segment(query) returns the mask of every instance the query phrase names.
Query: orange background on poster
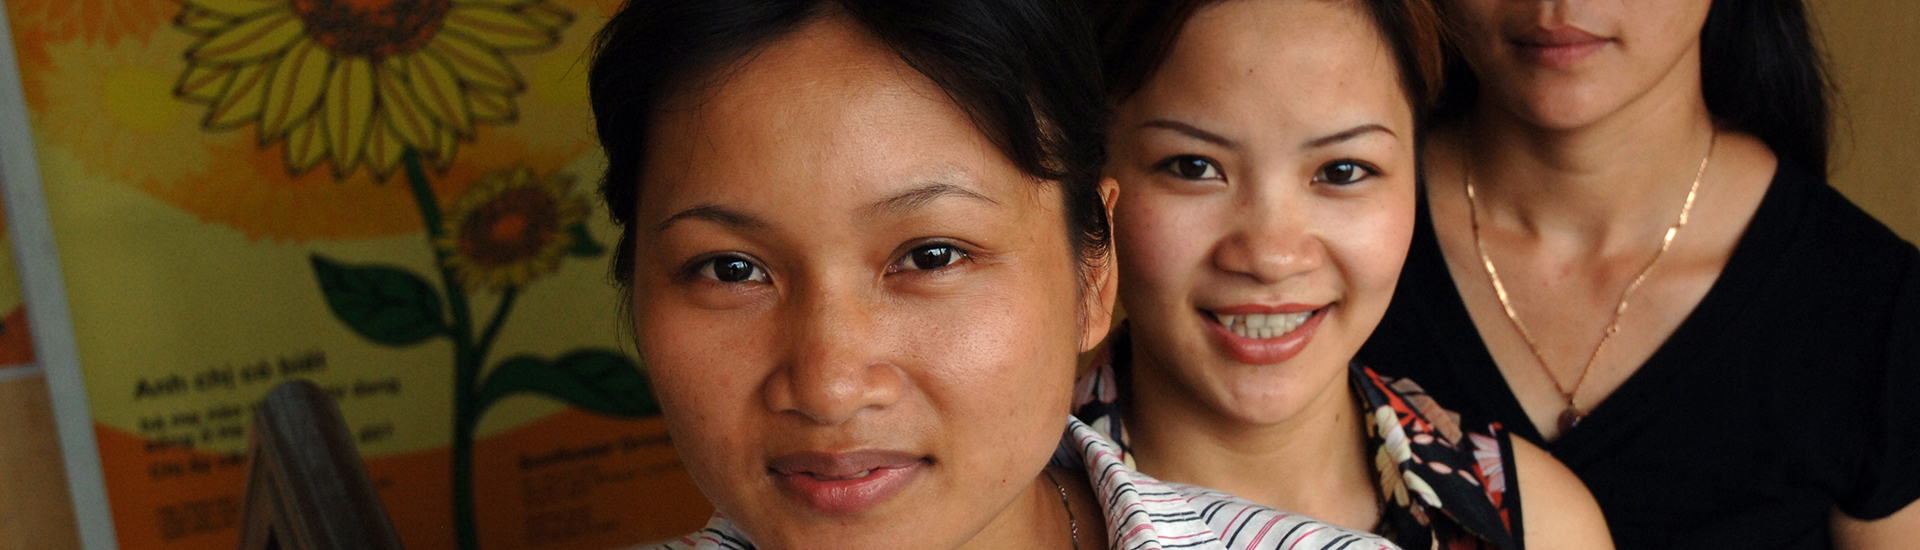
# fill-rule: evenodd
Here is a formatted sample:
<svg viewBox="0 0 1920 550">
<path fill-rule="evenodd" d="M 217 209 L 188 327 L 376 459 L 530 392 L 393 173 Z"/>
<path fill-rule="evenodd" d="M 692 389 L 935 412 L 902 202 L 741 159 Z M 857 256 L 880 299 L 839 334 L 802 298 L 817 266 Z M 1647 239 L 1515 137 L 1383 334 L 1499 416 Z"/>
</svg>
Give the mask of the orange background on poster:
<svg viewBox="0 0 1920 550">
<path fill-rule="evenodd" d="M 567 411 L 478 442 L 476 452 L 476 488 L 483 548 L 539 548 L 543 550 L 604 550 L 647 540 L 662 540 L 696 530 L 712 512 L 678 463 L 659 420 L 633 421 L 606 418 L 578 411 Z M 238 504 L 246 474 L 244 466 L 216 467 L 210 472 L 150 482 L 148 467 L 152 462 L 199 460 L 218 465 L 221 455 L 180 449 L 147 453 L 145 439 L 104 425 L 95 425 L 119 539 L 122 548 L 185 550 L 229 547 L 237 542 L 237 529 L 222 529 L 171 539 L 163 538 L 157 511 L 190 503 L 229 499 Z M 607 527 L 596 534 L 548 542 L 531 541 L 519 465 L 519 457 L 539 455 L 557 447 L 587 448 L 622 439 L 643 443 L 632 450 L 616 449 L 609 459 L 583 463 L 607 478 L 625 478 L 585 489 L 572 504 L 591 504 L 591 520 Z M 394 506 L 398 503 L 450 503 L 447 450 L 436 449 L 367 459 L 368 471 L 406 548 L 427 549 L 454 547 L 450 506 Z M 540 468 L 578 471 L 582 466 L 563 465 Z"/>
</svg>

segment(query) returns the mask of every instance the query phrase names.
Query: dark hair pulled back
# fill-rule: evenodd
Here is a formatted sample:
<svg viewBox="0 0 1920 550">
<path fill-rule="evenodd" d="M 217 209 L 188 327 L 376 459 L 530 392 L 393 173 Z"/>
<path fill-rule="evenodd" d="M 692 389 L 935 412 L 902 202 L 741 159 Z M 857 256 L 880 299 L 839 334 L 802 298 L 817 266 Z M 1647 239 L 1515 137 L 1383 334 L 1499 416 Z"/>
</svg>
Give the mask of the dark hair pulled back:
<svg viewBox="0 0 1920 550">
<path fill-rule="evenodd" d="M 629 0 L 598 34 L 588 81 L 597 134 L 609 163 L 599 190 L 622 234 L 611 273 L 621 289 L 631 292 L 636 240 L 635 217 L 649 130 L 664 101 L 725 82 L 717 72 L 752 52 L 824 16 L 845 16 L 870 33 L 946 92 L 971 118 L 976 127 L 1023 173 L 1061 186 L 1071 243 L 1083 269 L 1106 254 L 1111 234 L 1098 188 L 1104 155 L 1105 110 L 1091 32 L 1077 6 L 1066 0 Z"/>
<path fill-rule="evenodd" d="M 1227 0 L 1087 0 L 1087 6 L 1095 18 L 1102 56 L 1107 95 L 1110 100 L 1123 101 L 1144 87 L 1167 59 L 1182 28 L 1198 9 Z M 1439 96 L 1446 57 L 1443 41 L 1446 32 L 1437 9 L 1431 0 L 1322 0 L 1332 2 L 1351 1 L 1364 10 L 1374 22 L 1379 36 L 1390 45 L 1398 66 L 1401 83 L 1417 121 L 1422 121 Z"/>
</svg>

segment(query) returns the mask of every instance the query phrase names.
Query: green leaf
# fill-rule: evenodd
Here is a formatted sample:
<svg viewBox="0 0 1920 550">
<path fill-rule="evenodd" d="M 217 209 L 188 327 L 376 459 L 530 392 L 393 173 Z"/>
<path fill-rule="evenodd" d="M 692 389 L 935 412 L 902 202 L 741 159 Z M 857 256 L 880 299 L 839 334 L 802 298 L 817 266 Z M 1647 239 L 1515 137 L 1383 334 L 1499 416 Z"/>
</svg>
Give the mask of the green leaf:
<svg viewBox="0 0 1920 550">
<path fill-rule="evenodd" d="M 567 251 L 569 255 L 588 258 L 600 256 L 606 254 L 606 247 L 595 240 L 584 223 L 576 223 L 568 227 L 568 232 L 573 236 L 574 240 L 572 247 Z"/>
<path fill-rule="evenodd" d="M 660 415 L 660 410 L 639 367 L 624 355 L 613 351 L 596 349 L 582 349 L 571 352 L 552 362 L 529 356 L 518 356 L 505 360 L 488 375 L 480 390 L 477 410 L 483 411 L 497 400 L 516 393 L 533 392 L 547 395 L 574 406 L 601 414 L 619 417 L 643 417 Z"/>
<path fill-rule="evenodd" d="M 442 299 L 436 289 L 420 277 L 402 269 L 388 266 L 347 266 L 315 254 L 311 259 L 319 283 L 329 307 L 334 315 L 362 337 L 390 346 L 403 346 L 416 344 L 431 337 L 448 333 L 442 314 Z"/>
</svg>

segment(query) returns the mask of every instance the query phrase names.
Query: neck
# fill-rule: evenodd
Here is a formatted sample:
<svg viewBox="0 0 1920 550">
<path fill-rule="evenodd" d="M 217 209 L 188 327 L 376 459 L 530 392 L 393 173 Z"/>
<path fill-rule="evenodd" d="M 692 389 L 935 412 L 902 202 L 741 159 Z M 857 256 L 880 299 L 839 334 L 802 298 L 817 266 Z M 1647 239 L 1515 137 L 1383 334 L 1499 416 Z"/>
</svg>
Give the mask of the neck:
<svg viewBox="0 0 1920 550">
<path fill-rule="evenodd" d="M 1456 181 L 1440 181 L 1436 184 L 1452 188 L 1468 177 L 1474 183 L 1484 222 L 1535 237 L 1573 239 L 1596 249 L 1621 240 L 1639 242 L 1649 226 L 1663 228 L 1671 222 L 1707 148 L 1715 128 L 1700 91 L 1697 69 L 1688 73 L 1684 63 L 1654 88 L 1618 110 L 1595 121 L 1570 128 L 1547 127 L 1494 104 L 1499 100 L 1487 94 L 1461 124 L 1437 132 L 1435 154 L 1448 157 L 1438 177 L 1452 176 Z"/>
<path fill-rule="evenodd" d="M 1132 406 L 1125 419 L 1136 463 L 1143 472 L 1159 479 L 1216 488 L 1274 508 L 1302 514 L 1353 529 L 1370 530 L 1378 520 L 1378 506 L 1370 457 L 1365 456 L 1364 432 L 1344 369 L 1303 408 L 1288 418 L 1274 423 L 1250 422 L 1210 407 L 1161 369 L 1143 362 L 1144 354 L 1136 353 L 1135 382 L 1130 389 Z"/>
<path fill-rule="evenodd" d="M 1091 550 L 1104 547 L 1104 522 L 1087 503 L 1094 498 L 1084 473 L 1074 472 L 1050 466 L 1032 481 L 1018 497 L 982 530 L 961 546 L 960 550 L 1009 548 L 1072 549 Z M 1074 523 L 1078 528 L 1078 545 L 1074 539 Z M 1062 493 L 1073 506 L 1071 515 Z"/>
</svg>

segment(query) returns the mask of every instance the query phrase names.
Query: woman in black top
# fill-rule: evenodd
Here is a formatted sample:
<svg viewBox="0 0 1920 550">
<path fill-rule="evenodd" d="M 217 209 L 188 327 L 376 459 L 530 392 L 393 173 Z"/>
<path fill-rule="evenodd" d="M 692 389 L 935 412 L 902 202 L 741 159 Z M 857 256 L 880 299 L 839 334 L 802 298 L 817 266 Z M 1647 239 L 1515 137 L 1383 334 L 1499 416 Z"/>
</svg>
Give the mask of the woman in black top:
<svg viewBox="0 0 1920 550">
<path fill-rule="evenodd" d="M 1920 425 L 1912 421 L 1920 404 L 1920 323 L 1920 254 L 1824 184 L 1827 121 L 1824 77 L 1800 0 L 1681 0 L 1644 6 L 1616 3 L 1455 0 L 1443 3 L 1461 31 L 1462 66 L 1449 86 L 1453 108 L 1432 133 L 1419 223 L 1394 304 L 1360 358 L 1387 376 L 1410 376 L 1472 421 L 1496 422 L 1546 448 L 1582 478 L 1598 500 L 1620 547 L 1892 548 L 1920 539 Z"/>
</svg>

